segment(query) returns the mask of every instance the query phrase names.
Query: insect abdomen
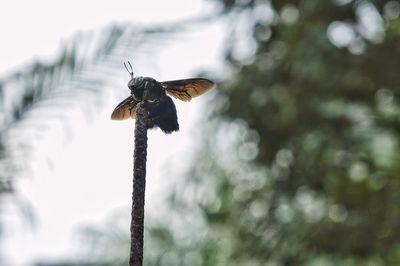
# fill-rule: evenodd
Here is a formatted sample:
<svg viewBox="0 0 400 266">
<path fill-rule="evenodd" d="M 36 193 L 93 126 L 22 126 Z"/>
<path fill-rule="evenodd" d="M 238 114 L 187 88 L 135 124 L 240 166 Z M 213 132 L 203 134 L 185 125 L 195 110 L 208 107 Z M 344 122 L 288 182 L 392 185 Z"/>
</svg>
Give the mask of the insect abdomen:
<svg viewBox="0 0 400 266">
<path fill-rule="evenodd" d="M 176 108 L 171 98 L 166 95 L 153 102 L 146 102 L 146 109 L 148 110 L 150 123 L 149 128 L 157 126 L 165 133 L 170 133 L 174 131 L 179 131 L 179 126 L 177 118 Z"/>
</svg>

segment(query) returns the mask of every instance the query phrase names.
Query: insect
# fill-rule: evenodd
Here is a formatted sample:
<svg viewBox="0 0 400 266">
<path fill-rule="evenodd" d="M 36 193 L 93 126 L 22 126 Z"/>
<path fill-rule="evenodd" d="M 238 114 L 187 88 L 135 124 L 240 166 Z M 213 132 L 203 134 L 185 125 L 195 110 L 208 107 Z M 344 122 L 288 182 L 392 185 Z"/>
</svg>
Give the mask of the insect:
<svg viewBox="0 0 400 266">
<path fill-rule="evenodd" d="M 180 130 L 177 118 L 176 107 L 172 100 L 168 95 L 172 96 L 183 101 L 189 101 L 194 97 L 201 95 L 211 89 L 215 87 L 215 83 L 205 78 L 194 78 L 159 82 L 150 77 L 134 77 L 133 67 L 128 60 L 130 71 L 125 63 L 123 64 L 131 77 L 127 87 L 131 90 L 131 95 L 120 103 L 114 110 L 111 115 L 111 120 L 124 120 L 130 118 L 135 118 L 135 113 L 137 104 L 142 102 L 148 113 L 148 128 L 159 127 L 165 133 L 169 133 Z"/>
</svg>

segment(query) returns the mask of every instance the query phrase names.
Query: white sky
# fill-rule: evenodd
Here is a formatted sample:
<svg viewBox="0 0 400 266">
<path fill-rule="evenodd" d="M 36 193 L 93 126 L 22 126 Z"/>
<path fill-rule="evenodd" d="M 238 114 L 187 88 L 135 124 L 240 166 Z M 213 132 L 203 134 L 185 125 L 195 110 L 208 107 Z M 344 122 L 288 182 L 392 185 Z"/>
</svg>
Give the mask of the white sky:
<svg viewBox="0 0 400 266">
<path fill-rule="evenodd" d="M 39 148 L 33 154 L 34 159 L 31 171 L 24 173 L 19 185 L 19 192 L 32 204 L 38 219 L 36 228 L 32 231 L 15 216 L 5 217 L 8 222 L 7 231 L 0 243 L 0 255 L 5 255 L 11 264 L 6 266 L 24 266 L 36 259 L 57 259 L 67 254 L 70 238 L 77 224 L 87 224 L 100 222 L 115 209 L 131 205 L 131 190 L 133 135 L 133 122 L 116 122 L 108 120 L 110 113 L 120 99 L 111 98 L 99 111 L 97 118 L 89 124 L 80 114 L 76 114 L 73 140 L 66 140 L 60 125 L 54 124 L 46 133 L 46 138 L 38 143 Z M 51 60 L 60 48 L 61 41 L 67 41 L 78 31 L 85 31 L 100 28 L 114 22 L 137 22 L 141 25 L 167 21 L 171 21 L 208 14 L 216 11 L 211 2 L 178 0 L 162 1 L 130 1 L 124 0 L 102 1 L 88 1 L 13 0 L 2 4 L 0 11 L 0 33 L 2 37 L 0 53 L 0 77 L 21 68 L 35 58 Z M 194 140 L 190 138 L 197 117 L 201 114 L 201 98 L 188 103 L 180 103 L 176 102 L 181 131 L 167 136 L 156 130 L 149 131 L 148 168 L 146 194 L 147 210 L 161 207 L 162 195 L 166 194 L 172 181 L 161 178 L 161 172 L 180 173 L 184 168 L 175 169 L 175 165 L 182 166 L 182 158 L 186 158 Z M 143 75 L 159 74 L 158 79 L 173 79 L 189 77 L 194 70 L 207 68 L 221 71 L 221 51 L 223 35 L 223 25 L 212 23 L 198 32 L 188 35 L 184 42 L 175 43 L 156 52 L 155 57 L 158 61 L 143 67 L 134 63 L 135 70 Z M 126 79 L 120 81 L 125 87 L 129 77 L 127 74 Z M 157 69 L 149 69 L 153 64 Z M 50 168 L 48 158 L 52 158 Z"/>
</svg>

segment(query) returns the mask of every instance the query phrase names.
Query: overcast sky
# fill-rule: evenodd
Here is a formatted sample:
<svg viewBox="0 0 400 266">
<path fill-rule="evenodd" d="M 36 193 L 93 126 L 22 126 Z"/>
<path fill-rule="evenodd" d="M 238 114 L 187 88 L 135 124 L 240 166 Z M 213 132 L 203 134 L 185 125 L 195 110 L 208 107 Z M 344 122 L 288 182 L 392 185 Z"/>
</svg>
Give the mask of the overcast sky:
<svg viewBox="0 0 400 266">
<path fill-rule="evenodd" d="M 34 150 L 32 169 L 22 173 L 18 183 L 18 190 L 24 199 L 31 203 L 37 219 L 37 223 L 33 230 L 22 221 L 17 213 L 10 211 L 5 219 L 7 226 L 0 248 L 11 266 L 25 266 L 35 260 L 59 259 L 68 255 L 71 237 L 77 225 L 101 223 L 114 209 L 129 208 L 131 196 L 131 178 L 133 134 L 133 122 L 117 122 L 109 120 L 110 113 L 120 99 L 111 98 L 99 110 L 97 117 L 89 124 L 81 114 L 76 114 L 73 139 L 60 138 L 61 132 L 60 126 L 55 125 L 46 131 L 45 141 L 40 141 L 40 149 Z M 210 1 L 193 0 L 143 1 L 116 0 L 110 1 L 88 1 L 13 0 L 3 4 L 0 10 L 0 31 L 2 38 L 0 53 L 0 77 L 21 69 L 35 59 L 50 61 L 56 56 L 62 42 L 68 42 L 78 31 L 83 32 L 98 30 L 112 23 L 130 22 L 142 25 L 183 19 L 205 15 L 216 11 L 216 6 Z M 173 79 L 189 77 L 198 69 L 220 70 L 222 54 L 223 25 L 217 22 L 211 23 L 196 32 L 188 34 L 184 41 L 173 43 L 155 52 L 154 57 L 157 61 L 142 67 L 138 61 L 134 63 L 135 70 L 142 75 L 155 75 L 160 79 Z M 165 136 L 158 129 L 149 132 L 148 170 L 146 194 L 146 212 L 162 204 L 159 193 L 166 194 L 171 181 L 160 179 L 160 172 L 171 166 L 171 162 L 182 166 L 181 159 L 187 157 L 194 140 L 190 138 L 195 124 L 201 113 L 203 99 L 199 98 L 189 103 L 176 103 L 181 127 L 180 132 Z M 124 71 L 121 61 L 121 70 L 125 75 L 120 84 L 127 84 L 129 77 Z M 184 168 L 173 169 L 178 175 Z M 51 163 L 46 159 L 51 157 Z"/>
</svg>

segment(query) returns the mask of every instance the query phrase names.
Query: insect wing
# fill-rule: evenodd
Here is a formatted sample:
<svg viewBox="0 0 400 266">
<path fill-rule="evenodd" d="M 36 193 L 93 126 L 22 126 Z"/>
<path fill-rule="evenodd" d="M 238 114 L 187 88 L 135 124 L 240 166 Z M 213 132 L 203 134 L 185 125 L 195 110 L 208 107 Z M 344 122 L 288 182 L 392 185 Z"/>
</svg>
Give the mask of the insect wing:
<svg viewBox="0 0 400 266">
<path fill-rule="evenodd" d="M 130 118 L 135 118 L 136 101 L 134 100 L 132 96 L 130 96 L 127 98 L 118 105 L 114 110 L 111 115 L 111 119 L 114 120 L 124 120 Z"/>
<path fill-rule="evenodd" d="M 215 87 L 215 83 L 207 79 L 201 78 L 193 78 L 191 79 L 187 79 L 167 81 L 161 82 L 161 84 L 166 91 L 168 95 L 172 96 L 183 101 L 190 101 L 194 97 L 201 95 L 211 89 Z"/>
</svg>

